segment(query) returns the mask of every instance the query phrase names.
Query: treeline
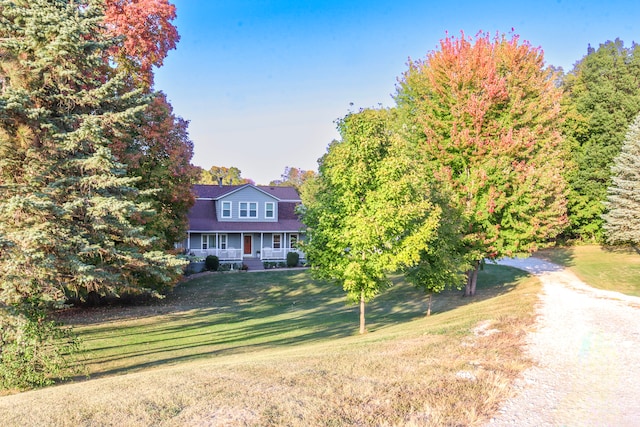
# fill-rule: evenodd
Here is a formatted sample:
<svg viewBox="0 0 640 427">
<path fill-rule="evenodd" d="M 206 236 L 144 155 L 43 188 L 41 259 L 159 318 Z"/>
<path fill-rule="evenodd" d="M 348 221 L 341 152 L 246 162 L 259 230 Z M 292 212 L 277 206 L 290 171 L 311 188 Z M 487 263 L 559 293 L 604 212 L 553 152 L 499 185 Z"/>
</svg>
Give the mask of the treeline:
<svg viewBox="0 0 640 427">
<path fill-rule="evenodd" d="M 626 49 L 620 39 L 591 48 L 568 74 L 545 65 L 542 51 L 516 36 L 481 33 L 474 37 L 448 37 L 423 59 L 410 62 L 397 87 L 395 108 L 367 109 L 351 113 L 338 122 L 341 140 L 333 142 L 319 162 L 319 174 L 303 186 L 304 217 L 308 235 L 303 247 L 317 275 L 339 282 L 353 300 L 361 302 L 361 332 L 365 331 L 364 304 L 391 283 L 388 274 L 399 271 L 430 295 L 447 287 L 465 287 L 465 295 L 474 295 L 477 272 L 485 260 L 530 253 L 560 240 L 629 243 L 639 241 L 627 231 L 640 229 L 638 124 L 633 127 L 621 155 L 621 147 L 630 125 L 640 110 L 640 55 L 636 45 Z"/>
<path fill-rule="evenodd" d="M 175 47 L 179 37 L 171 22 L 175 17 L 175 7 L 165 0 L 0 0 L 0 283 L 0 388 L 22 388 L 45 384 L 69 374 L 76 342 L 71 333 L 48 318 L 48 311 L 69 301 L 86 299 L 90 294 L 115 296 L 158 291 L 174 285 L 182 272 L 183 263 L 169 252 L 186 231 L 186 215 L 194 200 L 188 189 L 199 173 L 191 164 L 193 146 L 187 135 L 187 121 L 175 116 L 165 95 L 153 89 L 153 67 L 161 66 L 167 52 Z"/>
</svg>

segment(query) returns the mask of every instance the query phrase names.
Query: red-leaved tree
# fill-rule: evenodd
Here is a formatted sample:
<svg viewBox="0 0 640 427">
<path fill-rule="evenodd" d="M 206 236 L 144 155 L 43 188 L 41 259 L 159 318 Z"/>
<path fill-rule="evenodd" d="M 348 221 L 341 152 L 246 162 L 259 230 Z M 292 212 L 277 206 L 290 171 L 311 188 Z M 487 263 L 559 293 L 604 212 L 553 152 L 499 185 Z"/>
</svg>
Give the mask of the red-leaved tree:
<svg viewBox="0 0 640 427">
<path fill-rule="evenodd" d="M 533 251 L 558 234 L 566 224 L 566 186 L 562 176 L 563 162 L 565 158 L 560 130 L 560 90 L 555 86 L 552 73 L 545 67 L 541 50 L 519 40 L 518 36 L 479 34 L 473 39 L 463 34 L 459 38 L 449 37 L 442 40 L 439 49 L 428 54 L 424 60 L 412 62 L 401 80 L 397 96 L 398 105 L 407 115 L 411 134 L 416 141 L 416 150 L 424 159 L 425 173 L 435 177 L 453 197 L 452 204 L 463 212 L 466 232 L 464 237 L 469 268 L 466 295 L 474 295 L 478 267 L 485 258 L 494 259 Z"/>
<path fill-rule="evenodd" d="M 105 0 L 105 22 L 110 35 L 123 36 L 122 42 L 113 48 L 112 52 L 119 65 L 126 67 L 132 74 L 137 82 L 141 83 L 148 87 L 153 86 L 153 67 L 159 67 L 170 50 L 175 49 L 179 38 L 177 28 L 171 23 L 176 17 L 176 7 L 167 0 Z"/>
</svg>

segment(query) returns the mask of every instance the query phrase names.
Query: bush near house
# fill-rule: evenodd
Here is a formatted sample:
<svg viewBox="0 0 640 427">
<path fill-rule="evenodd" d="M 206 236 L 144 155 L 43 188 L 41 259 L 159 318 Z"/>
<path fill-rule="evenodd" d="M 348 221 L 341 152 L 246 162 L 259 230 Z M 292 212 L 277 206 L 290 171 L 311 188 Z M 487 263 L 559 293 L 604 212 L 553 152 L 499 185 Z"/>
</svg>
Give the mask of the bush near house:
<svg viewBox="0 0 640 427">
<path fill-rule="evenodd" d="M 217 256 L 213 255 L 208 255 L 205 260 L 205 264 L 206 270 L 211 271 L 218 271 L 220 264 L 219 258 Z"/>
<path fill-rule="evenodd" d="M 296 252 L 288 252 L 287 255 L 286 259 L 287 267 L 291 268 L 297 266 L 299 262 L 299 254 Z"/>
</svg>

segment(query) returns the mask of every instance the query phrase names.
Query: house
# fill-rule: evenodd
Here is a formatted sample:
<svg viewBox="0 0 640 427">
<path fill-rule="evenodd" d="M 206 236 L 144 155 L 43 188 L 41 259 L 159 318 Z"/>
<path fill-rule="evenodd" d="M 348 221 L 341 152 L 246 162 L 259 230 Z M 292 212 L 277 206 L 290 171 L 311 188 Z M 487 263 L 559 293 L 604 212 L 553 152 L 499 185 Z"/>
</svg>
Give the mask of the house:
<svg viewBox="0 0 640 427">
<path fill-rule="evenodd" d="M 292 187 L 260 186 L 247 184 L 243 185 L 194 185 L 196 200 L 188 215 L 189 227 L 187 239 L 183 245 L 187 253 L 198 256 L 217 255 L 221 261 L 242 261 L 247 258 L 278 261 L 285 260 L 288 252 L 297 252 L 303 260 L 305 255 L 295 247 L 301 237 L 302 224 L 296 213 L 296 207 L 301 204 L 299 193 Z"/>
</svg>

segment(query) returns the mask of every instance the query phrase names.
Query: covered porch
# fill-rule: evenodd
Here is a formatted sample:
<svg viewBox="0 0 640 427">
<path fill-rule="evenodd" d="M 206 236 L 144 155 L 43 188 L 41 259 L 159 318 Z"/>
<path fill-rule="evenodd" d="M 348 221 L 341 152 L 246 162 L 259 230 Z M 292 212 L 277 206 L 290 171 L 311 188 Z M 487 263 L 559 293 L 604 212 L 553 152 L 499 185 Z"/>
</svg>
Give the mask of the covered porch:
<svg viewBox="0 0 640 427">
<path fill-rule="evenodd" d="M 266 232 L 214 233 L 203 233 L 189 232 L 188 235 L 186 249 L 187 253 L 202 257 L 215 254 L 221 261 L 231 262 L 235 261 L 240 262 L 246 258 L 250 258 L 268 261 L 286 261 L 287 253 L 292 252 L 298 253 L 301 259 L 305 259 L 304 253 L 296 247 L 300 239 L 300 233 L 296 232 L 264 233 Z"/>
</svg>

